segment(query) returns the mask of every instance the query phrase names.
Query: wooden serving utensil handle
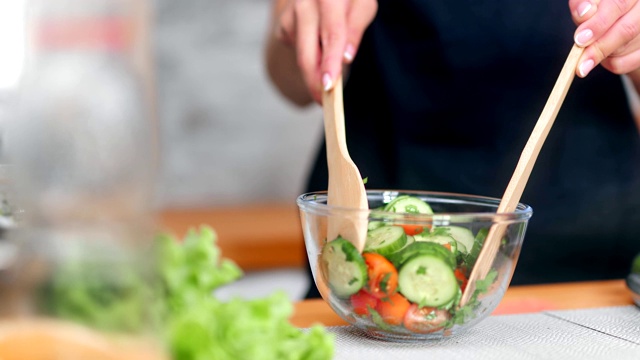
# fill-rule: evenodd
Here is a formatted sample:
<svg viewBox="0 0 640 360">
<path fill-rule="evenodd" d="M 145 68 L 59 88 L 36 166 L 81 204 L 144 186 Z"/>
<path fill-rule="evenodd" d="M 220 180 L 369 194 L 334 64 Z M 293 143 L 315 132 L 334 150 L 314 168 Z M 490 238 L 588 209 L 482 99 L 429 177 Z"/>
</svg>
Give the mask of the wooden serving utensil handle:
<svg viewBox="0 0 640 360">
<path fill-rule="evenodd" d="M 334 86 L 330 91 L 325 91 L 323 95 L 323 105 L 326 147 L 329 178 L 327 204 L 336 208 L 368 210 L 367 196 L 360 172 L 350 157 L 347 149 L 345 129 L 345 120 L 343 106 L 342 83 L 342 77 L 338 77 Z M 347 239 L 362 253 L 366 239 L 367 219 L 362 213 L 347 212 L 343 214 L 329 215 L 327 227 L 327 240 L 332 241 L 339 235 Z"/>
<path fill-rule="evenodd" d="M 342 87 L 342 76 L 337 78 L 333 89 L 323 92 L 323 109 L 324 117 L 325 139 L 327 151 L 327 157 L 331 159 L 349 157 L 346 144 L 346 140 L 344 118 Z M 338 162 L 328 161 L 329 168 L 342 165 Z"/>
<path fill-rule="evenodd" d="M 515 211 L 543 144 L 552 126 L 574 78 L 579 59 L 585 49 L 574 44 L 570 52 L 541 114 L 522 152 L 512 177 L 507 187 L 497 210 L 497 214 Z M 462 296 L 459 306 L 464 306 L 471 298 L 476 288 L 476 281 L 486 277 L 493 263 L 506 228 L 505 224 L 494 224 L 490 229 L 473 269 L 469 277 L 468 284 Z"/>
</svg>

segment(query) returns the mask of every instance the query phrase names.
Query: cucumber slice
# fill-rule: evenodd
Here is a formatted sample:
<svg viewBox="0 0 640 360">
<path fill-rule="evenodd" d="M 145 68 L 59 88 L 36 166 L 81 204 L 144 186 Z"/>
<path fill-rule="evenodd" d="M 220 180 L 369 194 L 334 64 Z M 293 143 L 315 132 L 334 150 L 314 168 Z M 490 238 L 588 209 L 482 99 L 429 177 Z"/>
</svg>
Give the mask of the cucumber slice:
<svg viewBox="0 0 640 360">
<path fill-rule="evenodd" d="M 367 269 L 366 264 L 362 256 L 352 243 L 343 238 L 339 237 L 338 238 L 325 244 L 322 251 L 321 258 L 322 266 L 328 283 L 334 294 L 341 298 L 346 298 L 353 294 L 357 293 L 365 284 L 367 280 Z"/>
<path fill-rule="evenodd" d="M 384 256 L 387 256 L 401 249 L 406 245 L 407 237 L 402 227 L 398 226 L 383 226 L 368 232 L 364 250 L 370 252 L 374 252 Z"/>
<path fill-rule="evenodd" d="M 436 229 L 446 229 L 453 238 L 460 244 L 464 246 L 464 252 L 462 251 L 462 247 L 458 247 L 460 251 L 466 254 L 473 247 L 474 241 L 474 236 L 471 230 L 464 227 L 458 226 L 447 226 L 445 227 L 439 227 Z"/>
<path fill-rule="evenodd" d="M 460 254 L 464 256 L 464 255 L 468 254 L 468 250 L 465 245 L 459 242 L 457 242 L 457 249 Z"/>
<path fill-rule="evenodd" d="M 404 247 L 398 251 L 401 251 L 416 241 L 414 236 L 408 235 L 407 236 L 407 242 L 406 242 Z"/>
<path fill-rule="evenodd" d="M 430 235 L 426 233 L 415 235 L 415 240 L 418 241 L 431 242 L 436 243 L 441 245 L 450 244 L 450 251 L 455 254 L 458 250 L 458 244 L 455 239 L 451 236 L 447 235 Z"/>
<path fill-rule="evenodd" d="M 431 242 L 420 241 L 416 241 L 403 249 L 389 256 L 388 258 L 396 268 L 400 268 L 408 261 L 414 257 L 422 255 L 431 255 L 442 258 L 445 263 L 449 265 L 453 271 L 456 266 L 456 256 L 446 248 L 439 244 Z"/>
<path fill-rule="evenodd" d="M 479 230 L 474 239 L 473 245 L 469 250 L 468 254 L 464 258 L 465 265 L 469 268 L 473 268 L 478 257 L 482 247 L 485 239 L 488 234 L 488 228 L 484 228 Z"/>
<path fill-rule="evenodd" d="M 385 222 L 380 219 L 376 216 L 376 220 L 369 221 L 367 230 L 370 231 L 383 226 L 385 225 Z M 385 205 L 372 209 L 372 210 L 377 211 L 384 211 L 385 209 Z"/>
<path fill-rule="evenodd" d="M 370 231 L 374 230 L 383 226 L 384 226 L 385 223 L 381 221 L 370 221 L 367 226 L 367 230 Z"/>
<path fill-rule="evenodd" d="M 386 211 L 398 213 L 429 214 L 433 214 L 431 207 L 424 201 L 416 197 L 411 196 L 407 195 L 401 195 L 394 199 L 385 206 L 384 210 Z"/>
<path fill-rule="evenodd" d="M 438 307 L 446 304 L 452 301 L 459 291 L 459 286 L 453 270 L 446 261 L 442 258 L 436 255 L 425 254 L 416 256 L 407 261 L 399 270 L 398 279 L 399 291 L 410 301 L 418 304 L 421 306 Z"/>
</svg>

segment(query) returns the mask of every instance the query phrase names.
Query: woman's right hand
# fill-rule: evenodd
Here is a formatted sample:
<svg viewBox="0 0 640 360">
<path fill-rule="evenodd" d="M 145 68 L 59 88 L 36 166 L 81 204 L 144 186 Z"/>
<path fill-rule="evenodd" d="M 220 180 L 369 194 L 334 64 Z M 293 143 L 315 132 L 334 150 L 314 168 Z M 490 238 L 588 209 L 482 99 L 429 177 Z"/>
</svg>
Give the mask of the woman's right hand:
<svg viewBox="0 0 640 360">
<path fill-rule="evenodd" d="M 296 61 L 305 84 L 311 95 L 317 102 L 321 102 L 322 90 L 330 90 L 338 77 L 341 75 L 343 63 L 350 63 L 354 58 L 365 30 L 373 20 L 377 11 L 377 0 L 279 0 L 276 5 L 275 34 L 276 39 L 295 50 Z"/>
</svg>

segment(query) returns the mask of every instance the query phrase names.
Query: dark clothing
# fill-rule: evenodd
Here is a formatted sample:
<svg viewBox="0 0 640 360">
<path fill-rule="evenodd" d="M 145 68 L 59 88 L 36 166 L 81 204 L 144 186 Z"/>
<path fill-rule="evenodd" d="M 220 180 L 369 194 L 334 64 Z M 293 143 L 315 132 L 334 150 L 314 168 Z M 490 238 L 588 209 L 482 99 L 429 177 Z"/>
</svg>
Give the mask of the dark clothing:
<svg viewBox="0 0 640 360">
<path fill-rule="evenodd" d="M 378 15 L 366 33 L 346 83 L 344 94 L 347 142 L 351 156 L 372 189 L 408 189 L 442 191 L 501 197 L 512 174 L 521 152 L 541 112 L 573 43 L 574 26 L 566 2 L 554 0 L 527 2 L 516 0 L 380 0 Z M 530 222 L 512 284 L 521 284 L 620 278 L 628 274 L 632 257 L 640 251 L 640 137 L 629 109 L 621 78 L 597 67 L 586 79 L 576 78 L 539 156 L 521 201 L 532 206 L 534 214 Z M 324 190 L 327 186 L 326 149 L 321 145 L 307 190 Z"/>
</svg>

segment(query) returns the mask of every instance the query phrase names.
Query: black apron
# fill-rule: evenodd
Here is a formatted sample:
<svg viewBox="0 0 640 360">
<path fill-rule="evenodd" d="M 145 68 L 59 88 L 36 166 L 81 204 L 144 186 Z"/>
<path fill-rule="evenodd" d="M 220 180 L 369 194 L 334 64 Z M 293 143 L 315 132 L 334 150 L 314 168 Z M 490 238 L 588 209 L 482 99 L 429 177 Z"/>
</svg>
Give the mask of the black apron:
<svg viewBox="0 0 640 360">
<path fill-rule="evenodd" d="M 367 31 L 347 79 L 344 95 L 347 141 L 351 156 L 372 189 L 409 189 L 453 192 L 498 197 L 502 196 L 520 155 L 573 43 L 574 26 L 566 1 L 548 0 L 534 1 L 510 0 L 488 1 L 466 0 L 380 0 L 377 17 Z M 534 214 L 529 224 L 512 284 L 523 284 L 620 278 L 628 274 L 632 257 L 640 251 L 640 138 L 628 105 L 620 77 L 598 67 L 585 79 L 576 78 L 541 152 L 521 201 L 532 206 Z M 308 184 L 308 191 L 327 190 L 326 149 L 321 145 Z M 313 285 L 308 296 L 318 296 Z"/>
</svg>

